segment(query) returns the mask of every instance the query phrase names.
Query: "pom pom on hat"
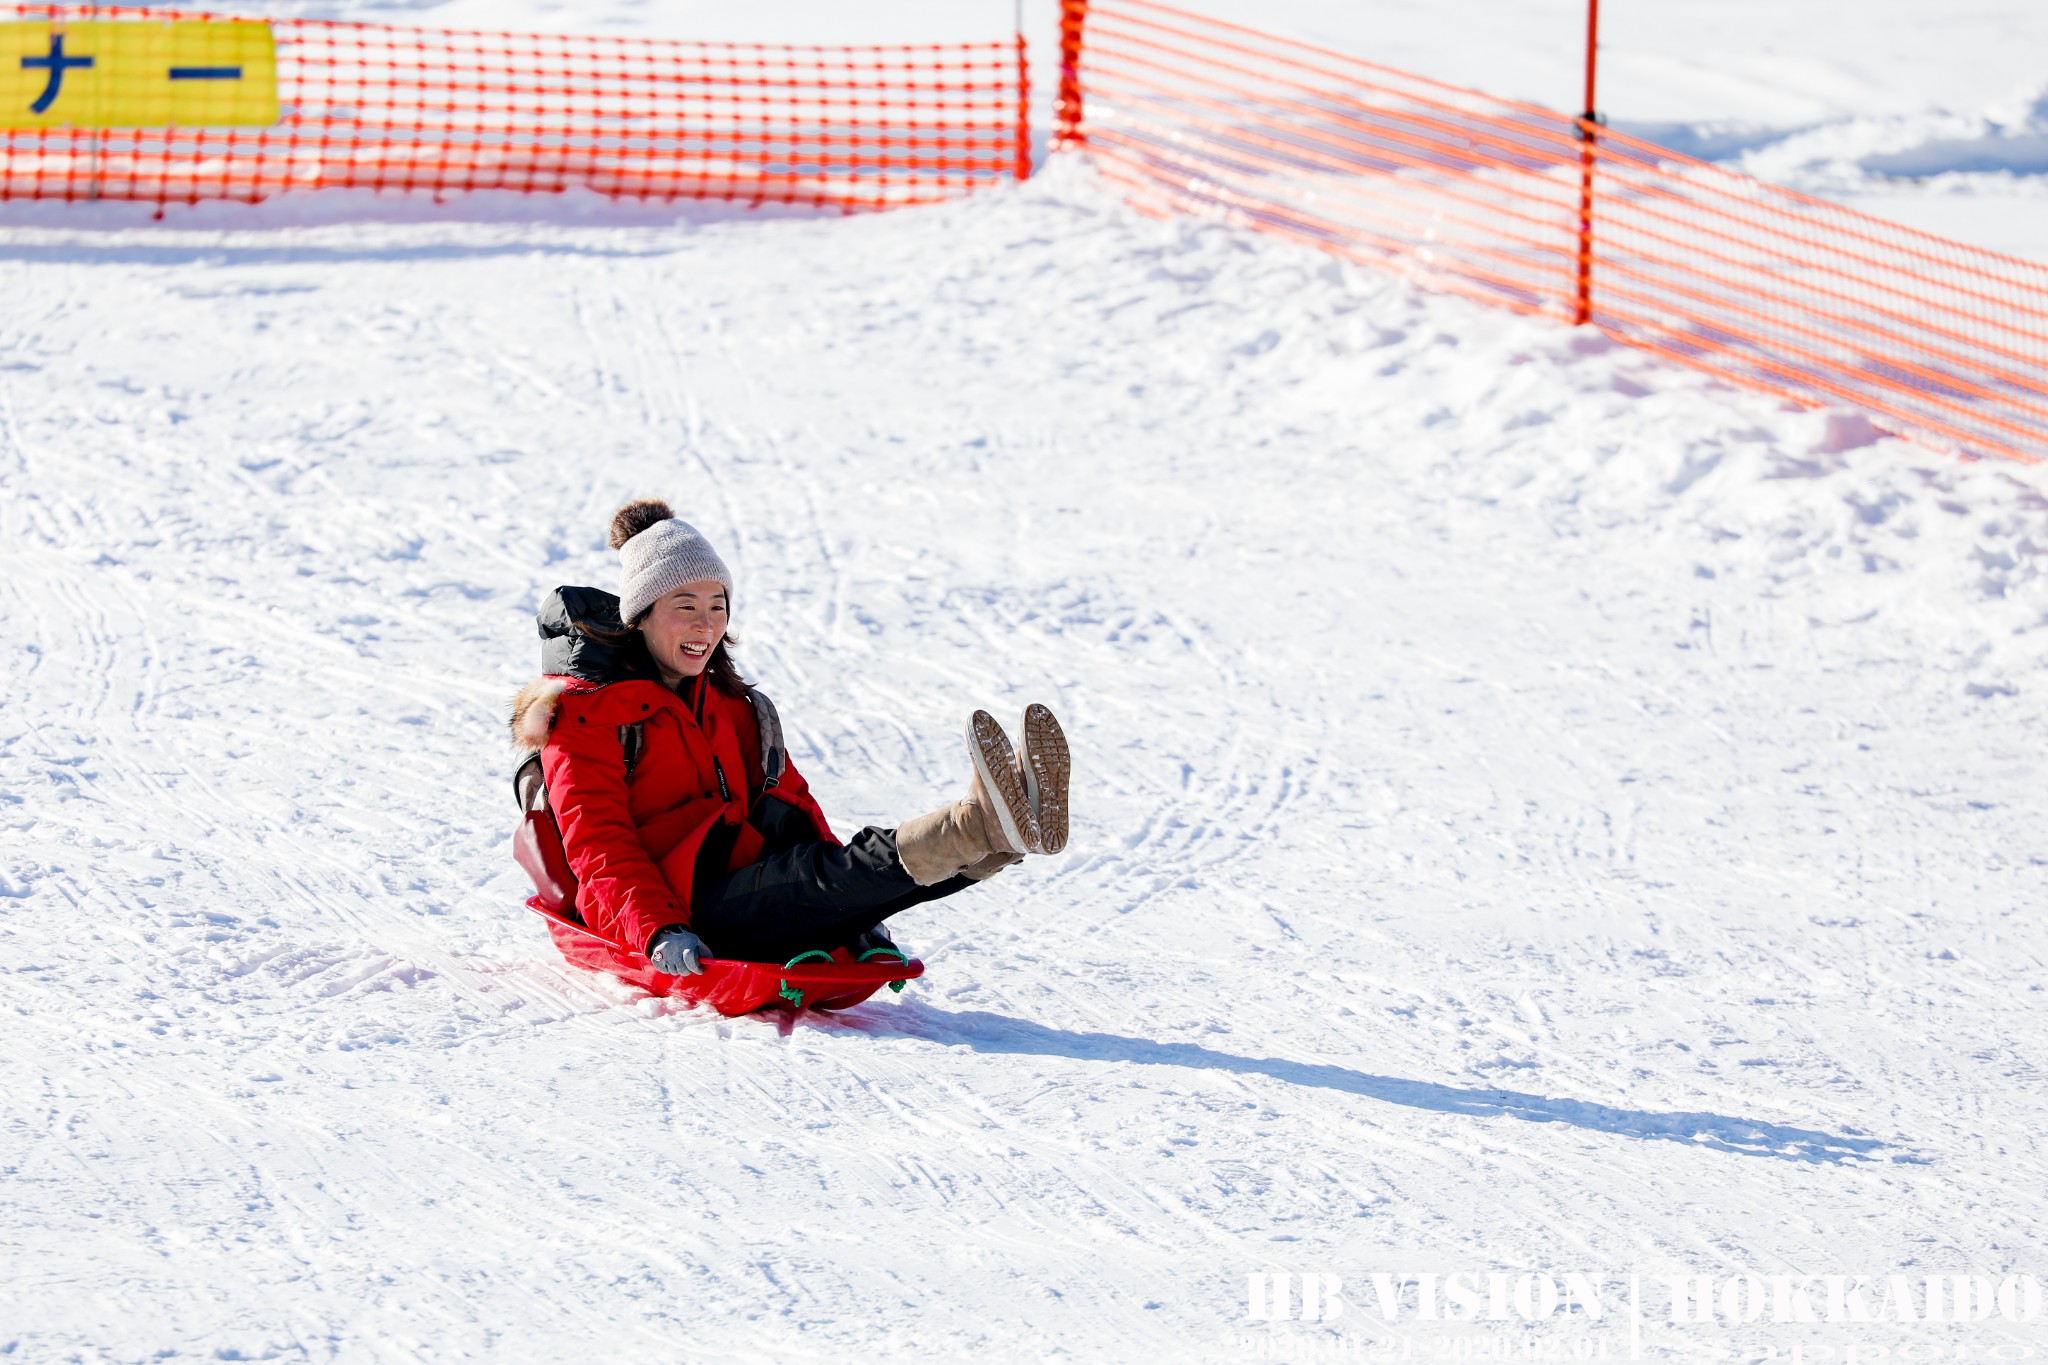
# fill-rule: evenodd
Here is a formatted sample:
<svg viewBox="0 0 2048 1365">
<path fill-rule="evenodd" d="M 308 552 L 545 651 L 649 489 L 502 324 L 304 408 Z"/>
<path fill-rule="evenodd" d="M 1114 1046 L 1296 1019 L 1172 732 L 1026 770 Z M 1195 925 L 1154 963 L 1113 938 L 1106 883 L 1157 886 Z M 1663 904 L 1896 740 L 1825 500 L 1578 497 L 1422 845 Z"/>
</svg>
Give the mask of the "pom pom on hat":
<svg viewBox="0 0 2048 1365">
<path fill-rule="evenodd" d="M 609 528 L 608 541 L 610 549 L 619 550 L 637 534 L 658 522 L 673 519 L 675 514 L 667 503 L 659 499 L 638 499 L 622 506 L 614 513 Z"/>
</svg>

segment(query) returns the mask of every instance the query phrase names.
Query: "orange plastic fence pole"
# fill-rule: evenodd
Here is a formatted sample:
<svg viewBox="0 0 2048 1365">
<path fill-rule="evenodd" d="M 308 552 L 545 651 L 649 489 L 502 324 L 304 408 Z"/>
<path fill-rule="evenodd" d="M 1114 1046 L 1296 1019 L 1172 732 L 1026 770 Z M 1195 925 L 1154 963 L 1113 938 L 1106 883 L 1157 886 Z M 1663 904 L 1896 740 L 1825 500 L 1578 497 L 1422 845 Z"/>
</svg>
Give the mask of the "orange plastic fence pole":
<svg viewBox="0 0 2048 1365">
<path fill-rule="evenodd" d="M 1020 30 L 1016 35 L 1018 91 L 1017 103 L 1015 176 L 1019 181 L 1028 179 L 1031 173 L 1030 110 L 1030 86 L 1028 52 L 1024 35 Z"/>
<path fill-rule="evenodd" d="M 1579 222 L 1576 324 L 1583 325 L 1592 319 L 1592 260 L 1595 168 L 1594 141 L 1600 120 L 1596 102 L 1596 83 L 1599 0 L 1588 0 L 1588 11 L 1583 112 L 1578 122 L 1579 134 L 1582 140 Z"/>
<path fill-rule="evenodd" d="M 1083 100 L 1080 69 L 1088 0 L 1062 0 L 1060 27 L 1060 82 L 1056 100 L 1057 145 L 1063 147 L 1085 143 L 1083 128 Z"/>
</svg>

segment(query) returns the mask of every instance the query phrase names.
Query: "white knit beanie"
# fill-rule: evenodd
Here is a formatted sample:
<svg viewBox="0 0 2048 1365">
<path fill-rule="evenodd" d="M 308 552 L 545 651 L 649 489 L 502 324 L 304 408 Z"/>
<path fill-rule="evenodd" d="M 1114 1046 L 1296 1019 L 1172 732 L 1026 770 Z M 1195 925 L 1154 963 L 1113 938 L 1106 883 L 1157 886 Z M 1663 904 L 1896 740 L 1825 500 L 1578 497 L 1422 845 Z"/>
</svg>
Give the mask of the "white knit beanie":
<svg viewBox="0 0 2048 1365">
<path fill-rule="evenodd" d="M 619 612 L 621 622 L 629 625 L 664 596 L 694 581 L 715 580 L 724 588 L 730 612 L 734 584 L 728 567 L 700 532 L 675 517 L 667 504 L 653 499 L 629 503 L 614 515 L 609 543 L 620 550 L 623 570 Z"/>
</svg>

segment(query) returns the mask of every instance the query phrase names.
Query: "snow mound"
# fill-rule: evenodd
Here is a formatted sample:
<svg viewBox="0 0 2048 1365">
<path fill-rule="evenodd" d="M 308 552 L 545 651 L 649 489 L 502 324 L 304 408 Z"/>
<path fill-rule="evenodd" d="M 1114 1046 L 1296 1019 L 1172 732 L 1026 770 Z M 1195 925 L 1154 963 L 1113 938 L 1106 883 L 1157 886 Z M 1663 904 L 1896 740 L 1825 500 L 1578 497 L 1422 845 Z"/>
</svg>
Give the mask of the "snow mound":
<svg viewBox="0 0 2048 1365">
<path fill-rule="evenodd" d="M 2048 176 L 2048 85 L 2010 110 L 1995 109 L 1968 121 L 1951 136 L 1933 136 L 1893 150 L 1872 152 L 1860 157 L 1861 168 L 1874 174 L 1904 179 L 1924 179 L 1946 175 L 2003 174 L 2017 176 Z"/>
<path fill-rule="evenodd" d="M 2048 87 L 2043 85 L 1970 113 L 1937 110 L 1907 114 L 1846 116 L 1792 129 L 1739 121 L 1618 123 L 1621 130 L 1692 156 L 1720 162 L 1759 178 L 1846 203 L 1950 237 L 2014 254 L 2048 259 L 2048 142 Z"/>
</svg>

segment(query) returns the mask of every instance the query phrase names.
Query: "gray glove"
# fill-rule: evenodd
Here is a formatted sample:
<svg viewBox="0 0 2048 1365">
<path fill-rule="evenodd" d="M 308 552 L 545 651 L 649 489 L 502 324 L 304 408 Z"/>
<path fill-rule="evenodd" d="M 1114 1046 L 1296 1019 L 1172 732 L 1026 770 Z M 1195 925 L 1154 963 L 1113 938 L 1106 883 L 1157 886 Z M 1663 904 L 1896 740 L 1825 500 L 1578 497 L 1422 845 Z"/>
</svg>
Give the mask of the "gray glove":
<svg viewBox="0 0 2048 1365">
<path fill-rule="evenodd" d="M 702 940 L 691 931 L 680 926 L 670 926 L 659 930 L 650 942 L 648 953 L 649 962 L 658 970 L 669 975 L 702 974 L 703 964 L 710 956 Z"/>
</svg>

